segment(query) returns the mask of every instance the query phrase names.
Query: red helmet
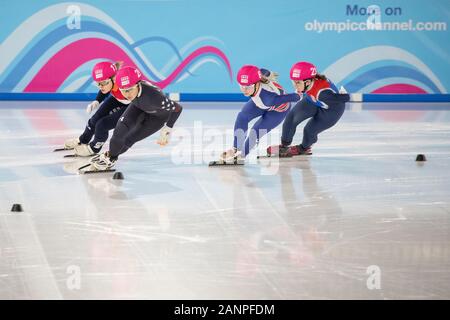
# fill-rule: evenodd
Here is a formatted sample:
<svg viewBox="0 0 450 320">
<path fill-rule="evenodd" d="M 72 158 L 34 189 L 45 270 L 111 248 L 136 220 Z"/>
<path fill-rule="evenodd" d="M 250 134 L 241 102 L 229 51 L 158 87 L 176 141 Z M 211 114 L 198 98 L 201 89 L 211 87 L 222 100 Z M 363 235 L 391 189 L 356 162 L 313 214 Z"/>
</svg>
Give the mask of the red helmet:
<svg viewBox="0 0 450 320">
<path fill-rule="evenodd" d="M 133 86 L 141 80 L 142 80 L 142 74 L 137 68 L 129 66 L 127 66 L 118 70 L 117 74 L 116 75 L 116 84 L 117 82 L 119 88 L 121 89 L 125 89 Z"/>
<path fill-rule="evenodd" d="M 261 73 L 259 68 L 255 66 L 251 65 L 243 65 L 245 66 L 241 67 L 237 74 L 237 80 L 240 85 L 247 86 L 254 84 L 260 81 L 261 79 Z"/>
<path fill-rule="evenodd" d="M 113 63 L 109 62 L 100 62 L 95 65 L 92 71 L 92 77 L 94 81 L 99 82 L 103 81 L 112 77 L 116 74 L 117 70 L 116 66 Z"/>
<path fill-rule="evenodd" d="M 317 71 L 316 67 L 312 64 L 308 62 L 296 62 L 292 67 L 290 71 L 290 78 L 293 80 L 303 80 L 313 78 L 317 75 Z"/>
</svg>

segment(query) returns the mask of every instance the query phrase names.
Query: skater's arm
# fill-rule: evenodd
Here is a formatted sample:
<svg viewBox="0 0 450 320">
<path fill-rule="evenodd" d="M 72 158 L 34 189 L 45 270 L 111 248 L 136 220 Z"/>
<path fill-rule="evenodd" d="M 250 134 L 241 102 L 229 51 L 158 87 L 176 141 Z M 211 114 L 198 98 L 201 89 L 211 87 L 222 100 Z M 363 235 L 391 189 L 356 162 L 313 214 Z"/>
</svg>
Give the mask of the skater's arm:
<svg viewBox="0 0 450 320">
<path fill-rule="evenodd" d="M 344 103 L 349 101 L 350 99 L 350 95 L 348 94 L 344 94 L 336 93 L 331 90 L 325 90 L 320 93 L 318 97 L 320 101 L 322 101 L 327 104 L 334 103 Z"/>
<path fill-rule="evenodd" d="M 176 102 L 174 102 L 175 106 L 176 106 L 175 110 L 171 112 L 167 122 L 165 125 L 172 129 L 175 123 L 179 117 L 183 109 L 181 105 Z"/>
<path fill-rule="evenodd" d="M 109 92 L 105 94 L 104 94 L 99 90 L 95 100 L 99 102 L 100 103 L 104 101 L 109 94 Z"/>
<path fill-rule="evenodd" d="M 301 99 L 299 94 L 296 93 L 288 94 L 277 95 L 276 93 L 270 92 L 263 89 L 261 92 L 260 97 L 262 102 L 267 106 L 271 106 L 278 105 L 289 102 L 293 102 L 297 101 Z"/>
</svg>

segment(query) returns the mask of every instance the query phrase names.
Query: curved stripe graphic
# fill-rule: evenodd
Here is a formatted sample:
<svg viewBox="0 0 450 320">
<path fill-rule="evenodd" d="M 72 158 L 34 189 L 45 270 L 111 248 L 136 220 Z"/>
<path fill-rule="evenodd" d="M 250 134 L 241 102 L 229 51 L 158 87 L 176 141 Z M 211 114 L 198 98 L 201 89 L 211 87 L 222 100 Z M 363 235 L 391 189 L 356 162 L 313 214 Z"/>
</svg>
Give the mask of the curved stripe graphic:
<svg viewBox="0 0 450 320">
<path fill-rule="evenodd" d="M 118 61 L 124 61 L 125 65 L 135 66 L 134 63 L 122 49 L 113 43 L 102 39 L 94 38 L 89 38 L 76 41 L 65 47 L 56 54 L 46 63 L 25 88 L 23 92 L 40 92 L 44 91 L 51 92 L 56 92 L 67 77 L 82 64 L 89 60 L 103 58 Z M 164 80 L 157 82 L 150 80 L 161 88 L 165 88 L 169 84 L 182 72 L 184 68 L 201 56 L 212 54 L 220 57 L 225 63 L 230 74 L 230 79 L 232 79 L 232 72 L 230 64 L 227 58 L 223 52 L 216 48 L 211 46 L 206 46 L 196 50 L 192 53 Z"/>
<path fill-rule="evenodd" d="M 123 39 L 123 44 L 130 48 L 133 48 L 136 53 L 135 57 L 142 65 L 147 72 L 151 74 L 154 78 L 159 80 L 164 78 L 142 52 L 138 47 L 142 42 L 138 41 L 138 46 L 131 38 L 114 20 L 102 11 L 92 6 L 86 4 L 75 2 L 68 2 L 50 6 L 41 10 L 34 14 L 17 27 L 5 40 L 0 47 L 8 48 L 2 55 L 2 59 L 0 59 L 0 74 L 9 66 L 14 62 L 14 58 L 19 55 L 22 50 L 44 29 L 48 26 L 60 20 L 67 20 L 66 10 L 69 5 L 74 5 L 80 7 L 81 11 L 84 16 L 90 16 L 103 22 L 111 31 L 106 33 L 111 34 L 114 32 L 119 40 Z M 69 30 L 64 23 L 62 27 L 72 35 L 77 31 L 77 29 Z M 83 33 L 85 30 L 85 26 L 94 23 L 87 20 L 83 22 Z"/>
<path fill-rule="evenodd" d="M 183 59 L 180 53 L 175 45 L 168 39 L 163 37 L 157 36 L 152 36 L 154 37 L 150 37 L 144 38 L 138 41 L 131 45 L 132 49 L 140 46 L 149 42 L 161 42 L 165 43 L 174 51 L 176 59 L 177 57 L 179 61 L 182 61 Z M 189 70 L 185 71 L 190 75 L 192 76 L 191 72 Z"/>
<path fill-rule="evenodd" d="M 409 85 L 417 87 L 419 87 L 423 90 L 428 93 L 433 93 L 433 90 L 425 85 L 421 82 L 412 79 L 396 77 L 395 76 L 393 77 L 389 77 L 378 80 L 371 83 L 366 86 L 359 89 L 359 92 L 369 93 L 387 85 L 396 84 Z M 406 93 L 408 92 L 404 92 L 402 93 Z"/>
<path fill-rule="evenodd" d="M 183 59 L 182 55 L 188 48 L 201 41 L 214 39 L 221 43 L 220 39 L 209 37 L 200 37 L 193 40 L 183 47 L 181 52 L 169 39 L 158 36 L 147 37 L 136 42 L 110 17 L 102 11 L 90 5 L 76 2 L 67 2 L 49 6 L 35 13 L 18 26 L 1 44 L 0 74 L 4 73 L 0 81 L 0 87 L 6 91 L 41 92 L 72 91 L 86 90 L 92 85 L 85 68 L 80 75 L 73 73 L 84 64 L 91 64 L 93 60 L 107 59 L 113 61 L 121 60 L 127 65 L 132 65 L 138 68 L 146 75 L 148 80 L 163 88 L 177 80 L 182 80 L 191 74 L 190 64 L 196 63 L 192 71 L 207 62 L 215 62 L 219 61 L 225 65 L 232 81 L 232 72 L 230 64 L 225 54 L 217 48 L 209 45 L 198 48 Z M 166 77 L 157 70 L 141 51 L 139 46 L 152 41 L 157 41 L 165 44 L 170 47 L 173 53 L 168 64 L 174 64 L 178 60 L 179 65 Z M 78 6 L 83 16 L 92 18 L 83 20 L 81 29 L 69 29 L 66 25 L 68 6 Z M 51 29 L 53 24 L 58 24 L 55 28 Z"/>
<path fill-rule="evenodd" d="M 419 81 L 426 85 L 434 91 L 434 93 L 439 93 L 440 91 L 435 84 L 421 73 L 416 70 L 410 68 L 399 66 L 384 66 L 374 69 L 370 70 L 360 75 L 351 81 L 345 84 L 345 87 L 352 92 L 356 92 L 371 83 L 383 78 L 396 77 L 403 77 Z"/>
<path fill-rule="evenodd" d="M 427 92 L 421 88 L 413 85 L 405 84 L 390 84 L 392 85 L 387 85 L 379 88 L 371 92 L 372 93 L 384 94 L 387 93 L 400 93 L 421 94 L 426 94 Z"/>
<path fill-rule="evenodd" d="M 431 80 L 438 89 L 439 92 L 445 93 L 446 89 L 445 88 L 433 72 L 418 58 L 407 51 L 393 46 L 372 46 L 358 50 L 357 50 L 341 58 L 324 70 L 324 73 L 327 74 L 337 83 L 341 82 L 353 73 L 364 66 L 374 62 L 386 60 L 395 60 L 405 62 L 415 67 Z M 379 55 L 381 51 L 383 54 Z"/>
<path fill-rule="evenodd" d="M 47 7 L 35 13 L 18 26 L 3 42 L 0 47 L 9 49 L 2 52 L 2 59 L 0 59 L 0 75 L 11 64 L 14 59 L 26 46 L 29 43 L 48 26 L 58 21 L 58 20 L 67 18 L 66 12 L 68 5 L 74 5 L 79 6 L 83 15 L 90 16 L 102 21 L 116 31 L 130 43 L 134 42 L 120 26 L 110 17 L 102 11 L 92 6 L 83 3 L 75 2 L 66 2 Z"/>
<path fill-rule="evenodd" d="M 185 45 L 180 49 L 180 54 L 183 54 L 190 50 L 191 50 L 191 48 L 204 41 L 211 42 L 209 41 L 214 41 L 219 43 L 222 45 L 226 45 L 220 39 L 213 37 L 208 37 L 202 36 L 192 40 Z M 175 63 L 176 61 L 176 57 L 172 56 L 169 60 L 164 66 L 161 70 L 161 72 L 165 72 L 171 68 Z"/>
<path fill-rule="evenodd" d="M 61 92 L 71 92 L 80 91 L 80 89 L 89 79 L 92 84 L 91 76 L 87 75 L 79 78 L 74 81 L 66 86 Z"/>
<path fill-rule="evenodd" d="M 160 88 L 164 88 L 177 78 L 183 69 L 196 60 L 198 57 L 212 54 L 221 58 L 225 63 L 227 67 L 228 72 L 230 76 L 230 80 L 232 80 L 232 73 L 231 66 L 228 59 L 222 51 L 214 47 L 210 46 L 205 46 L 198 49 L 193 52 L 163 81 L 156 83 Z"/>
<path fill-rule="evenodd" d="M 193 65 L 189 67 L 189 68 L 183 75 L 178 77 L 176 81 L 177 83 L 182 81 L 191 75 L 190 73 L 188 74 L 189 71 L 193 72 L 204 64 L 207 63 L 213 63 L 217 65 L 219 65 L 219 64 L 215 59 L 209 58 L 205 58 L 198 61 Z"/>
<path fill-rule="evenodd" d="M 81 86 L 80 85 L 79 91 L 82 92 L 86 92 L 89 87 L 94 83 L 92 83 L 92 79 L 90 76 L 89 79 L 87 79 L 85 83 Z"/>
<path fill-rule="evenodd" d="M 95 38 L 87 38 L 69 44 L 53 56 L 40 70 L 25 88 L 23 92 L 56 92 L 59 87 L 69 75 L 85 62 L 90 60 L 102 58 L 118 61 L 123 61 L 127 65 L 134 65 L 125 52 L 116 45 L 106 40 Z"/>
<path fill-rule="evenodd" d="M 109 35 L 115 38 L 132 53 L 136 45 L 130 45 L 119 33 L 105 25 L 96 22 L 88 21 L 83 23 L 83 30 L 70 30 L 65 26 L 61 26 L 52 31 L 40 40 L 20 59 L 15 68 L 11 70 L 6 78 L 0 84 L 4 90 L 12 90 L 29 70 L 35 62 L 35 57 L 40 57 L 54 44 L 68 36 L 72 36 L 77 33 L 94 32 L 98 32 Z M 182 58 L 174 45 L 168 40 L 162 37 L 145 38 L 144 41 L 139 41 L 139 45 L 146 42 L 155 41 L 159 41 L 167 43 L 175 52 L 175 53 L 181 62 Z M 144 67 L 143 72 L 147 73 L 158 82 L 161 78 L 154 73 L 136 53 L 133 57 Z"/>
</svg>

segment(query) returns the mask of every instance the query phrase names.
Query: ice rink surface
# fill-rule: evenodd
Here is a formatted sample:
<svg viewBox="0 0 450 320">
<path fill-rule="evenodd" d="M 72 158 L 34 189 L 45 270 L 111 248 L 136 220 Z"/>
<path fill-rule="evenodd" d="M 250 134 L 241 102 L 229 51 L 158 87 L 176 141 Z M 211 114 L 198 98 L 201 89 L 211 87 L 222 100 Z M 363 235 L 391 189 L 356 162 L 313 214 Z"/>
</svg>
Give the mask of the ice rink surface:
<svg viewBox="0 0 450 320">
<path fill-rule="evenodd" d="M 8 102 L 0 102 L 0 299 L 450 299 L 450 104 L 350 104 L 339 124 L 321 135 L 310 157 L 286 159 L 255 159 L 256 153 L 251 154 L 246 165 L 237 167 L 208 167 L 207 163 L 219 152 L 231 146 L 230 135 L 240 104 L 222 103 L 186 103 L 170 145 L 163 149 L 155 143 L 158 134 L 138 143 L 118 160 L 115 168 L 124 174 L 125 180 L 112 180 L 112 174 L 79 175 L 75 169 L 89 160 L 62 158 L 68 152 L 52 153 L 66 138 L 79 136 L 88 118 L 82 102 Z M 281 127 L 259 143 L 260 152 L 269 144 L 277 144 Z M 13 203 L 22 204 L 24 212 L 10 212 Z M 426 154 L 427 162 L 415 162 L 416 154 Z M 300 127 L 294 140 L 300 143 L 302 132 Z"/>
</svg>

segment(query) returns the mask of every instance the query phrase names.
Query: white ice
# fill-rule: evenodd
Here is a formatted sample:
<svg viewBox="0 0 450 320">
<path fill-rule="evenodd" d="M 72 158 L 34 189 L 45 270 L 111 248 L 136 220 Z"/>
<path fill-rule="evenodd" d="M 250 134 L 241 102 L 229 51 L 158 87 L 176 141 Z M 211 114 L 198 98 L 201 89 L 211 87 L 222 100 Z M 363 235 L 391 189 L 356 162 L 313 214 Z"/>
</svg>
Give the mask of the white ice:
<svg viewBox="0 0 450 320">
<path fill-rule="evenodd" d="M 67 138 L 79 135 L 88 119 L 83 102 L 0 102 L 0 299 L 450 299 L 450 104 L 352 104 L 336 127 L 321 134 L 311 157 L 255 160 L 256 152 L 251 154 L 244 167 L 208 167 L 206 163 L 231 144 L 230 133 L 240 104 L 220 103 L 186 103 L 170 145 L 164 148 L 156 144 L 157 135 L 138 143 L 118 160 L 116 169 L 124 174 L 125 180 L 112 180 L 112 174 L 79 175 L 75 169 L 89 160 L 62 158 L 70 152 L 52 153 Z M 259 144 L 260 153 L 269 144 L 278 144 L 281 126 Z M 24 212 L 10 212 L 14 203 L 22 204 Z M 427 162 L 415 162 L 416 154 L 425 154 Z M 301 142 L 302 128 L 298 128 L 295 141 Z"/>
</svg>

